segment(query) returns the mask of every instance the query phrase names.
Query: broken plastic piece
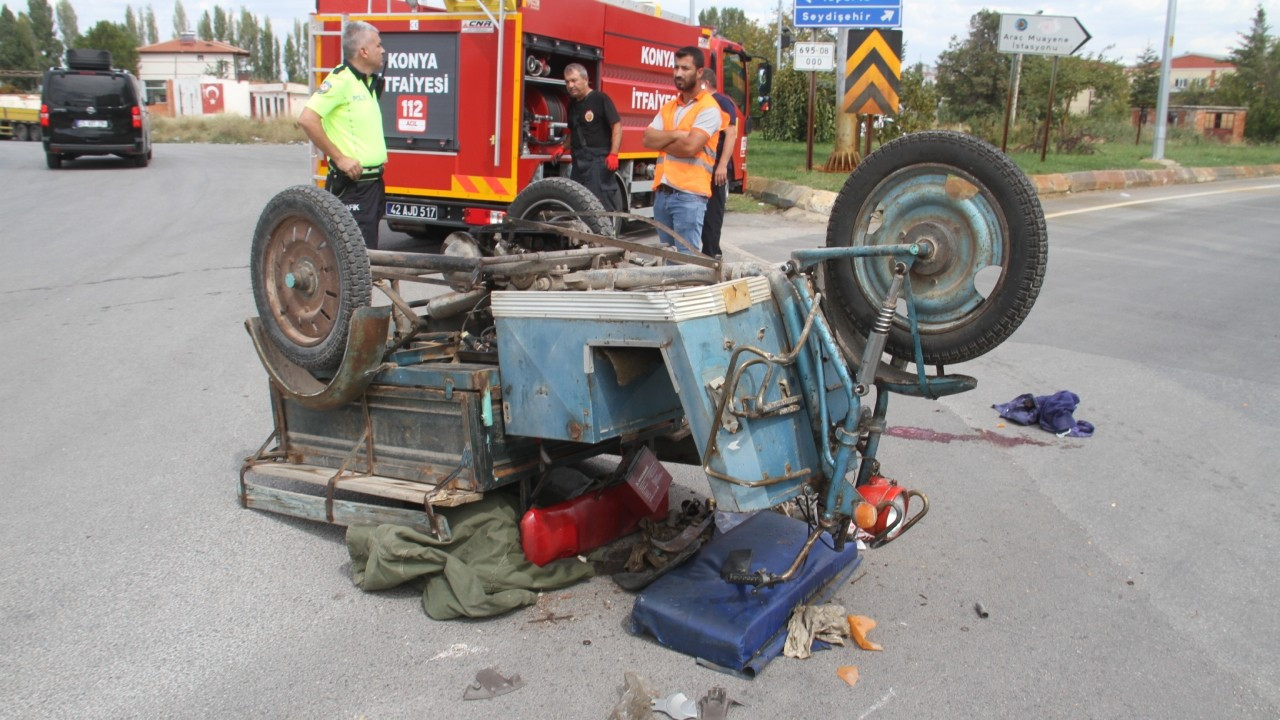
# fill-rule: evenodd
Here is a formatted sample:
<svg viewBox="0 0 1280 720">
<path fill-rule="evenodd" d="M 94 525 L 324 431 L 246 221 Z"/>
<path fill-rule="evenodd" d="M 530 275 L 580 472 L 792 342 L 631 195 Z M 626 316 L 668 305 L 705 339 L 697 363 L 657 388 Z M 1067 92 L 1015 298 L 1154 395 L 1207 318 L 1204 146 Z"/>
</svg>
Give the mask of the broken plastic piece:
<svg viewBox="0 0 1280 720">
<path fill-rule="evenodd" d="M 658 692 L 646 678 L 632 671 L 626 671 L 624 675 L 624 687 L 622 696 L 609 715 L 607 720 L 651 720 L 653 716 L 653 702 Z"/>
<path fill-rule="evenodd" d="M 837 676 L 844 681 L 850 686 L 854 686 L 858 682 L 859 676 L 859 672 L 857 666 L 845 666 L 837 668 L 836 672 Z"/>
<path fill-rule="evenodd" d="M 853 638 L 860 648 L 871 651 L 880 651 L 884 648 L 880 645 L 867 639 L 867 633 L 871 630 L 876 627 L 876 621 L 866 616 L 854 615 L 849 615 L 848 619 L 850 631 Z"/>
<path fill-rule="evenodd" d="M 464 700 L 488 699 L 512 692 L 524 686 L 524 682 L 519 675 L 513 675 L 506 677 L 500 674 L 494 666 L 477 671 L 475 682 L 468 686 L 464 693 Z"/>
<path fill-rule="evenodd" d="M 726 689 L 722 687 L 717 686 L 711 688 L 698 702 L 698 720 L 727 720 L 728 708 L 733 705 L 742 705 L 742 703 L 728 697 Z"/>
<path fill-rule="evenodd" d="M 653 711 L 661 712 L 677 720 L 687 720 L 698 717 L 698 707 L 696 702 L 682 693 L 677 692 L 665 698 L 654 700 L 652 706 Z"/>
</svg>

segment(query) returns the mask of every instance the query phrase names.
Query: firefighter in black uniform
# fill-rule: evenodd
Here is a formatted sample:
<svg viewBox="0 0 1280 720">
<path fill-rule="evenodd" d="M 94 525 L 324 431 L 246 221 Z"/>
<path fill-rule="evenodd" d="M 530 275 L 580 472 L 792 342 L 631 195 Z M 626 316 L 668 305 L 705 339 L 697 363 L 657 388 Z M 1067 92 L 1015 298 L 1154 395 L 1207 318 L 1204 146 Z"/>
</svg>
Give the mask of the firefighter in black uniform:
<svg viewBox="0 0 1280 720">
<path fill-rule="evenodd" d="M 570 178 L 585 186 L 596 196 L 607 211 L 618 210 L 615 201 L 616 184 L 612 175 L 618 168 L 618 153 L 622 136 L 622 126 L 615 104 L 605 93 L 591 90 L 586 68 L 577 62 L 567 65 L 564 72 L 567 91 L 572 100 L 569 109 L 569 141 L 573 160 Z"/>
</svg>

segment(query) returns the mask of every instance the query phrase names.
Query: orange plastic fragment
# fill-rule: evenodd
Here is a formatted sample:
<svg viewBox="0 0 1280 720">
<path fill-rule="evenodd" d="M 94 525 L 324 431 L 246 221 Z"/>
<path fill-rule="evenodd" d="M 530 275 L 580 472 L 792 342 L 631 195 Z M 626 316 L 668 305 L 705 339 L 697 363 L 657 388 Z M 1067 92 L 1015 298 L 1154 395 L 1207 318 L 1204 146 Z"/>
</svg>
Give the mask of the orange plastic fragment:
<svg viewBox="0 0 1280 720">
<path fill-rule="evenodd" d="M 837 668 L 836 673 L 838 677 L 844 681 L 850 686 L 855 686 L 859 678 L 858 668 L 855 666 L 845 666 Z"/>
<path fill-rule="evenodd" d="M 854 615 L 849 615 L 848 619 L 851 635 L 859 647 L 865 650 L 872 651 L 882 651 L 882 646 L 869 640 L 866 634 L 871 630 L 876 627 L 876 621 L 866 616 Z"/>
</svg>

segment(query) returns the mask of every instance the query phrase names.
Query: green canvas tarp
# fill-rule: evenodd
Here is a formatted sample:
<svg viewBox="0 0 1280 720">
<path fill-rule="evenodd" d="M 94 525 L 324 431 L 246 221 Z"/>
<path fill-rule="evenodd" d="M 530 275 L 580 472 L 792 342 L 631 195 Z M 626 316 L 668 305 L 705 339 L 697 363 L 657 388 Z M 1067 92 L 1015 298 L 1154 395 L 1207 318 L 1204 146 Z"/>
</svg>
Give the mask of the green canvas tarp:
<svg viewBox="0 0 1280 720">
<path fill-rule="evenodd" d="M 538 591 L 562 588 L 594 575 L 591 566 L 572 557 L 540 567 L 526 559 L 520 544 L 518 502 L 495 492 L 480 501 L 442 511 L 452 528 L 452 540 L 444 544 L 431 536 L 400 525 L 350 526 L 346 538 L 355 585 L 366 591 L 377 591 L 424 579 L 423 605 L 427 615 L 436 620 L 487 617 L 535 603 Z"/>
</svg>

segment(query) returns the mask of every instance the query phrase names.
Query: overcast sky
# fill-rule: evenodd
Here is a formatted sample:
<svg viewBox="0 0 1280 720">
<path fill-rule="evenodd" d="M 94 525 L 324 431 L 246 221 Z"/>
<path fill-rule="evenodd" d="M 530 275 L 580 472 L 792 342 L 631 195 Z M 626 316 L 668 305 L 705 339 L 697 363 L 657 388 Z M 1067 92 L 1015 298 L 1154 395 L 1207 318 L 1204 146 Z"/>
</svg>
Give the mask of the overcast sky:
<svg viewBox="0 0 1280 720">
<path fill-rule="evenodd" d="M 1041 9 L 1047 15 L 1075 16 L 1093 37 L 1080 52 L 1104 52 L 1107 57 L 1131 64 L 1148 44 L 1159 54 L 1169 0 L 1062 0 L 1058 3 L 1016 2 L 1001 4 L 976 0 L 902 0 L 906 62 L 934 64 L 953 36 L 966 37 L 970 16 L 984 8 L 1006 13 L 1032 14 Z M 1225 55 L 1239 42 L 1239 34 L 1248 30 L 1258 4 L 1255 0 L 1182 0 L 1178 3 L 1174 37 L 1174 55 L 1190 52 Z M 250 7 L 255 14 L 269 16 L 277 33 L 291 26 L 294 19 L 304 19 L 315 5 L 305 0 L 268 0 L 249 3 L 221 3 L 224 8 Z M 147 3 L 112 0 L 71 0 L 77 12 L 81 33 L 102 19 L 123 22 L 126 4 L 144 8 Z M 778 7 L 777 0 L 744 0 L 735 3 L 695 0 L 695 12 L 710 7 L 737 7 L 762 24 L 773 20 Z M 162 40 L 171 37 L 173 5 L 166 0 L 152 2 Z M 1280 34 L 1280 0 L 1261 0 L 1261 6 L 1266 10 L 1273 35 Z M 192 24 L 217 3 L 187 2 L 182 3 Z M 689 11 L 689 0 L 668 0 L 664 5 L 672 12 L 686 15 Z M 782 0 L 783 9 L 789 19 L 793 0 Z M 25 4 L 14 0 L 10 10 L 25 10 Z M 386 7 L 387 0 L 374 0 L 378 10 Z M 393 9 L 405 7 L 399 0 L 391 0 Z"/>
</svg>

